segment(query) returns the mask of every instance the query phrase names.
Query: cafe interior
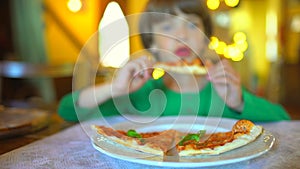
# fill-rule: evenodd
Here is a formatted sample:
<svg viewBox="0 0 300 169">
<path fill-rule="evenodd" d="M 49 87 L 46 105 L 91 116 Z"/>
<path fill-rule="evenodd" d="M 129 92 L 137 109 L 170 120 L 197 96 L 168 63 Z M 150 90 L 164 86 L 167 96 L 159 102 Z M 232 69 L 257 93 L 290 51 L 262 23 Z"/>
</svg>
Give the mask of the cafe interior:
<svg viewBox="0 0 300 169">
<path fill-rule="evenodd" d="M 7 146 L 1 153 L 6 152 L 57 132 L 74 124 L 63 120 L 56 113 L 58 103 L 64 95 L 93 83 L 101 83 L 111 77 L 111 72 L 119 68 L 115 63 L 125 58 L 132 59 L 140 56 L 138 52 L 144 50 L 139 36 L 129 36 L 130 51 L 129 55 L 122 53 L 116 58 L 111 58 L 112 65 L 104 65 L 99 58 L 98 50 L 99 24 L 103 18 L 107 5 L 113 0 L 62 0 L 53 2 L 52 0 L 28 0 L 24 1 L 16 0 L 0 0 L 0 59 L 1 63 L 0 82 L 0 97 L 1 111 L 12 108 L 18 108 L 25 114 L 30 112 L 24 110 L 33 109 L 47 110 L 52 116 L 48 120 L 46 129 L 35 131 L 36 137 L 24 138 L 22 143 L 13 141 L 23 136 L 10 136 L 4 139 L 0 139 L 0 143 Z M 293 120 L 300 120 L 300 0 L 207 0 L 207 7 L 211 15 L 214 27 L 213 34 L 210 38 L 210 49 L 221 55 L 226 57 L 240 74 L 243 86 L 251 92 L 272 102 L 280 104 L 287 110 Z M 115 5 L 110 12 L 110 19 L 119 17 L 117 11 L 121 10 L 125 16 L 135 15 L 142 12 L 147 0 L 114 0 Z M 74 74 L 74 70 L 78 65 L 84 67 L 82 72 Z M 96 74 L 90 75 L 89 68 L 96 68 Z M 15 144 L 6 144 L 7 139 Z M 22 117 L 18 115 L 13 117 L 17 119 Z M 92 63 L 94 66 L 85 66 Z M 15 135 L 25 135 L 19 133 Z"/>
</svg>

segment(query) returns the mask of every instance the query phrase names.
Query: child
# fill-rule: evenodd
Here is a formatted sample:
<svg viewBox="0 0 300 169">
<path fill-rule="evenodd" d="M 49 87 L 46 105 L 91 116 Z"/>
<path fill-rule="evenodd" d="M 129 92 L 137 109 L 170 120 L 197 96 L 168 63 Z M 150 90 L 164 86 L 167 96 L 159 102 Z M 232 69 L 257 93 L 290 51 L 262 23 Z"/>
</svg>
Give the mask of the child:
<svg viewBox="0 0 300 169">
<path fill-rule="evenodd" d="M 156 116 L 179 115 L 220 116 L 231 118 L 246 119 L 257 121 L 271 121 L 288 120 L 291 118 L 280 105 L 273 104 L 262 98 L 256 97 L 242 88 L 239 75 L 234 70 L 226 59 L 217 61 L 211 58 L 201 58 L 205 65 L 208 71 L 208 75 L 193 75 L 168 72 L 158 80 L 153 80 L 151 75 L 153 68 L 154 60 L 144 56 L 129 62 L 119 70 L 111 82 L 108 82 L 66 95 L 61 101 L 58 111 L 61 116 L 66 120 L 75 121 L 79 119 L 99 116 L 99 113 L 104 116 L 127 113 Z M 151 52 L 156 61 L 163 62 L 174 62 L 181 61 L 190 62 L 196 58 L 202 56 L 207 45 L 205 36 L 210 37 L 212 32 L 212 27 L 209 14 L 204 4 L 201 0 L 150 0 L 144 12 L 153 12 L 142 16 L 140 23 L 140 28 L 142 40 L 145 48 Z M 198 30 L 203 30 L 203 34 Z"/>
</svg>

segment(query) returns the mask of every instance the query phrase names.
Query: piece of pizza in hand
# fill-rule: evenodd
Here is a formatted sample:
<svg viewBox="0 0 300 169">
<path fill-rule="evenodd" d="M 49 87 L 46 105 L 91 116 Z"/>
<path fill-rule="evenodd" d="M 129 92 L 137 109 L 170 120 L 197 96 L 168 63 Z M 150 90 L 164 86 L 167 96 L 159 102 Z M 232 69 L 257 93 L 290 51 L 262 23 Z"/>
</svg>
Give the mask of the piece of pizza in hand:
<svg viewBox="0 0 300 169">
<path fill-rule="evenodd" d="M 176 140 L 177 146 L 177 151 L 180 157 L 181 156 L 207 155 L 217 155 L 246 145 L 253 141 L 262 133 L 263 129 L 262 127 L 254 124 L 248 120 L 239 120 L 233 127 L 231 131 L 214 133 L 210 134 L 206 134 L 202 131 L 192 134 L 188 134 L 180 132 L 177 132 Z"/>
<path fill-rule="evenodd" d="M 192 61 L 193 62 L 188 62 L 184 60 L 181 60 L 177 62 L 169 62 L 171 63 L 165 62 L 156 62 L 158 63 L 154 64 L 154 68 L 156 68 L 163 69 L 163 70 L 177 73 L 184 74 L 204 75 L 207 74 L 207 71 L 204 65 L 200 59 L 201 58 L 197 58 Z"/>
<path fill-rule="evenodd" d="M 176 131 L 174 130 L 167 130 L 159 132 L 155 132 L 139 133 L 132 129 L 127 131 L 119 130 L 115 130 L 111 128 L 103 126 L 92 125 L 92 129 L 94 129 L 98 134 L 107 138 L 109 138 L 108 139 L 132 149 L 151 154 L 163 156 L 168 150 L 172 148 L 174 137 Z"/>
</svg>

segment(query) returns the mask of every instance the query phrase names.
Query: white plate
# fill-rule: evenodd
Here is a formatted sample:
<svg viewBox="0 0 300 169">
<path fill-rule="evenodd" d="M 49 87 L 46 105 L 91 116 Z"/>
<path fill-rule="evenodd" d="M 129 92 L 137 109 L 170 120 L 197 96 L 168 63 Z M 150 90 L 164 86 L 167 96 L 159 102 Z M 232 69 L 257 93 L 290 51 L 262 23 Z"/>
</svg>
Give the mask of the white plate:
<svg viewBox="0 0 300 169">
<path fill-rule="evenodd" d="M 259 156 L 271 149 L 275 141 L 275 137 L 268 131 L 264 131 L 255 141 L 247 145 L 231 151 L 218 155 L 208 156 L 210 155 L 205 155 L 189 157 L 181 157 L 176 159 L 168 158 L 168 161 L 164 160 L 163 157 L 150 155 L 149 154 L 129 149 L 124 146 L 118 144 L 104 138 L 96 135 L 92 137 L 92 144 L 95 149 L 109 156 L 119 159 L 137 163 L 155 166 L 174 167 L 200 167 L 221 165 L 238 162 L 251 159 Z M 134 129 L 139 132 L 158 131 L 169 129 L 171 128 L 183 131 L 197 131 L 203 129 L 207 130 L 208 133 L 212 131 L 229 131 L 236 121 L 231 119 L 205 118 L 185 116 L 186 117 L 163 117 L 150 122 L 149 123 L 149 118 L 142 118 L 133 120 L 113 126 L 114 128 L 123 130 Z"/>
</svg>

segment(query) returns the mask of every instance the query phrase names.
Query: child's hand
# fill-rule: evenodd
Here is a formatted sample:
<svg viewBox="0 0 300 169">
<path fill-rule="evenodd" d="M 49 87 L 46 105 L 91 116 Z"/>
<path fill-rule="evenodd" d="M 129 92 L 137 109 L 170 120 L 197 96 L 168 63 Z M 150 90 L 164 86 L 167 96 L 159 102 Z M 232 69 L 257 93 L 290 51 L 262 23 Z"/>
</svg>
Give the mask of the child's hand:
<svg viewBox="0 0 300 169">
<path fill-rule="evenodd" d="M 214 65 L 213 65 L 211 61 L 207 61 L 205 65 L 207 66 L 208 70 L 208 79 L 210 80 L 214 87 L 217 92 L 229 107 L 241 112 L 243 110 L 244 104 L 242 97 L 242 91 L 240 77 L 239 75 L 233 68 L 230 64 L 228 60 L 224 59 L 223 59 Z"/>
<path fill-rule="evenodd" d="M 113 97 L 118 96 L 125 94 L 127 94 L 137 90 L 144 85 L 146 81 L 150 79 L 151 77 L 152 70 L 150 69 L 153 65 L 152 61 L 145 56 L 136 59 L 129 62 L 122 68 L 118 71 L 117 75 L 113 78 L 112 85 L 112 89 Z"/>
</svg>

